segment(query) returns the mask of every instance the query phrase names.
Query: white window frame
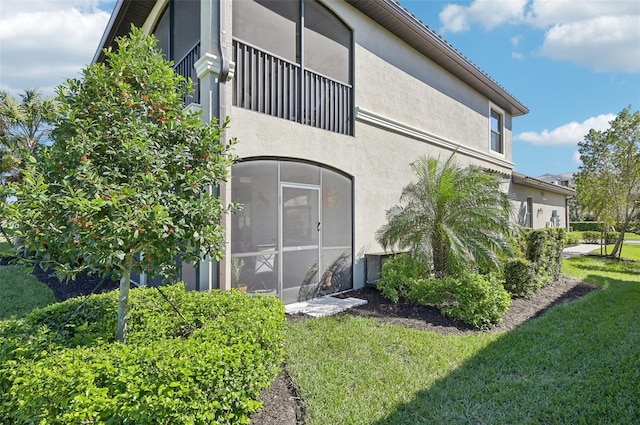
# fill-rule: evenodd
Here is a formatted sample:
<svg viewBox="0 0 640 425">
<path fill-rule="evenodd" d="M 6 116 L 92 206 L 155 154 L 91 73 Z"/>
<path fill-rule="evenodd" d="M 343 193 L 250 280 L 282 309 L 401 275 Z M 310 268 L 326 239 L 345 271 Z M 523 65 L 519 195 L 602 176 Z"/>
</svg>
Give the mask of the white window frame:
<svg viewBox="0 0 640 425">
<path fill-rule="evenodd" d="M 488 139 L 489 151 L 493 154 L 499 155 L 504 157 L 506 149 L 505 128 L 505 111 L 493 104 L 490 104 L 489 112 L 488 129 L 488 133 L 489 137 Z M 493 112 L 500 116 L 499 129 L 501 151 L 494 150 L 492 144 L 493 131 L 492 128 Z"/>
</svg>

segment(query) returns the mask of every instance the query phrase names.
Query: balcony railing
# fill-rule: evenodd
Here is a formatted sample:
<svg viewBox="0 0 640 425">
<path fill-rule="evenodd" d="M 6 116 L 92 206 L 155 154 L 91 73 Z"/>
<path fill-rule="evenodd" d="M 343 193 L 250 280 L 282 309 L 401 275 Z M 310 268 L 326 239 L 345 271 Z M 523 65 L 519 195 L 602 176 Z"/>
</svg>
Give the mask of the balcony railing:
<svg viewBox="0 0 640 425">
<path fill-rule="evenodd" d="M 200 41 L 198 41 L 180 60 L 175 62 L 174 67 L 175 72 L 187 79 L 191 78 L 194 91 L 189 95 L 183 97 L 183 102 L 185 106 L 187 106 L 192 103 L 200 103 L 200 99 L 199 80 L 194 66 L 196 61 L 200 58 Z"/>
<path fill-rule="evenodd" d="M 234 81 L 233 104 L 240 107 L 343 134 L 352 134 L 352 86 L 300 67 L 300 65 L 263 51 L 256 47 L 235 39 L 233 39 L 233 59 L 236 65 L 236 72 Z"/>
</svg>

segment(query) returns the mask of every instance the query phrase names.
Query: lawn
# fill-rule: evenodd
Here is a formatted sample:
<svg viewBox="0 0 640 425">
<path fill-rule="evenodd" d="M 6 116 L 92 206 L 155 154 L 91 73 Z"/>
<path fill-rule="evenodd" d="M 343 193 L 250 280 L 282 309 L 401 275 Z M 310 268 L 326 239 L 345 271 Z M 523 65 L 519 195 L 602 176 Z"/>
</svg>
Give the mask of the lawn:
<svg viewBox="0 0 640 425">
<path fill-rule="evenodd" d="M 49 288 L 27 272 L 26 268 L 19 266 L 0 266 L 0 292 L 2 295 L 0 298 L 0 320 L 11 317 L 12 315 L 21 316 L 31 311 L 36 308 L 43 307 L 56 301 L 55 300 L 53 293 Z"/>
<path fill-rule="evenodd" d="M 460 335 L 443 335 L 351 316 L 333 317 L 292 323 L 287 330 L 287 368 L 304 403 L 305 424 L 418 424 L 441 423 L 463 424 L 489 423 L 493 424 L 640 423 L 640 334 L 638 326 L 640 322 L 640 245 L 625 245 L 624 256 L 637 262 L 621 262 L 595 257 L 575 257 L 564 262 L 563 271 L 600 286 L 602 290 L 591 293 L 581 300 L 554 309 L 543 316 L 507 333 L 488 332 Z M 49 290 L 18 267 L 0 267 L 0 319 L 23 314 L 31 309 L 54 302 Z"/>
<path fill-rule="evenodd" d="M 380 323 L 374 320 L 347 316 L 299 322 L 289 326 L 287 339 L 288 369 L 304 402 L 306 424 L 362 424 L 481 423 L 504 424 L 581 423 L 640 423 L 640 334 L 638 326 L 640 319 L 640 263 L 621 263 L 606 259 L 577 257 L 564 262 L 563 271 L 600 286 L 602 290 L 591 293 L 581 300 L 553 309 L 544 316 L 507 333 L 480 333 L 468 335 L 444 335 Z M 640 259 L 640 248 L 625 246 L 625 255 Z"/>
</svg>

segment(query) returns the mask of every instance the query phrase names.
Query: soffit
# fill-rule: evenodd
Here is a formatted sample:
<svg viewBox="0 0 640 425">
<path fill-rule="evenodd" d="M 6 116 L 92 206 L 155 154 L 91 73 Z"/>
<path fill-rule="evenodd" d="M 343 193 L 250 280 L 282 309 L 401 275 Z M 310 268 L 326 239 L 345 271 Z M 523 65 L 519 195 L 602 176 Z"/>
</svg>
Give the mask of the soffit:
<svg viewBox="0 0 640 425">
<path fill-rule="evenodd" d="M 523 115 L 529 112 L 528 108 L 477 66 L 464 56 L 450 44 L 393 0 L 345 0 L 350 4 L 403 40 L 415 49 L 429 58 L 449 72 L 488 98 L 494 103 L 515 116 Z"/>
<path fill-rule="evenodd" d="M 113 46 L 115 38 L 127 35 L 132 24 L 141 28 L 156 2 L 156 0 L 119 0 L 116 5 L 98 48 L 94 56 L 93 62 L 99 62 L 104 60 L 103 48 Z"/>
</svg>

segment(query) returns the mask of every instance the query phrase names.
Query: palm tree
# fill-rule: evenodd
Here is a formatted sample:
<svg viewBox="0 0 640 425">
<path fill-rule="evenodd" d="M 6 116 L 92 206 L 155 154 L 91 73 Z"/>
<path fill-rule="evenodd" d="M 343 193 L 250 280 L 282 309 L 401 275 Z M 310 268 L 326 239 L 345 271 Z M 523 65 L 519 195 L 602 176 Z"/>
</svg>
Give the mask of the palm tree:
<svg viewBox="0 0 640 425">
<path fill-rule="evenodd" d="M 0 92 L 0 172 L 4 178 L 14 181 L 21 179 L 21 172 L 24 168 L 29 157 L 35 156 L 48 134 L 49 127 L 57 112 L 57 102 L 52 98 L 43 98 L 41 92 L 36 89 L 27 89 L 20 95 L 21 103 L 4 91 Z"/>
<path fill-rule="evenodd" d="M 402 250 L 406 250 L 428 262 L 436 276 L 443 277 L 470 268 L 480 267 L 485 270 L 498 269 L 500 255 L 508 255 L 511 249 L 508 241 L 512 226 L 510 219 L 511 209 L 507 195 L 500 189 L 500 180 L 496 175 L 474 166 L 463 168 L 454 162 L 455 151 L 444 164 L 434 157 L 421 157 L 411 165 L 418 179 L 403 188 L 400 204 L 387 211 L 387 223 L 378 230 L 376 237 L 385 250 L 396 247 Z"/>
<path fill-rule="evenodd" d="M 57 113 L 57 102 L 52 98 L 43 98 L 41 92 L 36 89 L 27 89 L 20 95 L 21 101 L 20 103 L 5 91 L 0 91 L 0 185 L 8 181 L 20 181 L 22 177 L 22 172 L 28 164 L 29 158 L 34 157 L 49 133 L 49 127 Z M 9 243 L 11 241 L 0 219 L 0 232 Z M 0 202 L 6 202 L 2 198 Z"/>
</svg>

